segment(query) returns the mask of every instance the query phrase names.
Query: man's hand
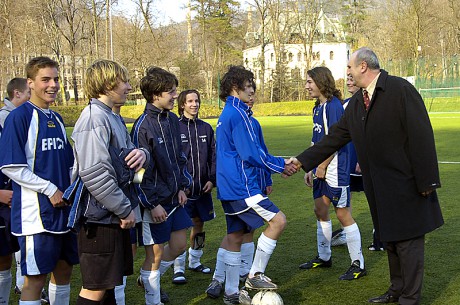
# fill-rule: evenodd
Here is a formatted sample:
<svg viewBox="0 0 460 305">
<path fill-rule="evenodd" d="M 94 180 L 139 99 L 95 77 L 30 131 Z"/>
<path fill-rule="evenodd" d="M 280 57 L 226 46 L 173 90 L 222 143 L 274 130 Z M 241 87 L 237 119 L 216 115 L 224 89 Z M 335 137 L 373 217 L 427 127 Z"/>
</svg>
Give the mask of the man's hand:
<svg viewBox="0 0 460 305">
<path fill-rule="evenodd" d="M 0 190 L 0 202 L 9 205 L 7 206 L 11 206 L 11 202 L 13 193 L 13 191 L 9 190 Z"/>
<path fill-rule="evenodd" d="M 305 173 L 304 177 L 304 181 L 305 183 L 308 187 L 312 187 L 313 185 L 313 172 L 311 171 L 307 172 L 309 173 Z"/>
<path fill-rule="evenodd" d="M 207 181 L 202 190 L 205 193 L 209 193 L 211 192 L 213 187 L 214 187 L 213 183 L 211 181 Z"/>
<path fill-rule="evenodd" d="M 295 157 L 291 157 L 289 160 L 291 161 L 291 163 L 295 164 L 298 170 L 300 171 L 300 170 L 302 166 L 301 162 Z"/>
<path fill-rule="evenodd" d="M 53 195 L 53 196 L 49 198 L 52 205 L 56 208 L 63 207 L 67 205 L 67 203 L 62 199 L 63 193 L 58 189 Z"/>
<path fill-rule="evenodd" d="M 120 227 L 123 229 L 129 229 L 134 227 L 136 223 L 136 218 L 134 212 L 135 211 L 131 211 L 127 217 L 123 219 L 120 219 Z"/>
<path fill-rule="evenodd" d="M 180 190 L 178 193 L 178 200 L 180 205 L 183 206 L 185 205 L 188 199 L 184 191 Z"/>
<path fill-rule="evenodd" d="M 355 172 L 358 174 L 361 174 L 361 169 L 359 163 L 357 163 L 355 168 Z"/>
<path fill-rule="evenodd" d="M 270 195 L 272 192 L 272 186 L 267 186 L 265 191 L 266 195 Z"/>
<path fill-rule="evenodd" d="M 286 178 L 293 175 L 294 174 L 299 170 L 297 165 L 294 163 L 294 159 L 296 158 L 292 158 L 288 159 L 284 159 L 285 163 L 284 169 L 282 175 L 283 178 Z"/>
<path fill-rule="evenodd" d="M 154 209 L 150 210 L 151 216 L 153 220 L 154 223 L 161 223 L 165 221 L 166 221 L 168 215 L 165 210 L 161 205 L 157 205 Z"/>
<path fill-rule="evenodd" d="M 126 156 L 125 161 L 126 161 L 128 166 L 131 168 L 135 169 L 136 172 L 140 170 L 144 164 L 146 160 L 146 156 L 145 152 L 139 149 L 134 149 Z"/>
</svg>

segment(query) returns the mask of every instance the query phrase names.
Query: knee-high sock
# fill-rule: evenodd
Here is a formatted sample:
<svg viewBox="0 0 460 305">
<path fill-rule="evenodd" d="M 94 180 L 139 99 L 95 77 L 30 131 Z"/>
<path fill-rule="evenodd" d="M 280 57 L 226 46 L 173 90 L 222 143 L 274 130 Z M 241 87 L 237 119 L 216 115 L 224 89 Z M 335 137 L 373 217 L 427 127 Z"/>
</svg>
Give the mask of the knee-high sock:
<svg viewBox="0 0 460 305">
<path fill-rule="evenodd" d="M 170 266 L 174 264 L 174 260 L 172 261 L 166 261 L 162 260 L 160 264 L 159 270 L 160 274 L 161 277 L 167 270 L 168 270 Z"/>
<path fill-rule="evenodd" d="M 239 284 L 239 271 L 241 263 L 241 252 L 235 252 L 224 250 L 225 252 L 224 256 L 225 266 L 225 292 L 228 296 L 239 292 L 238 286 Z"/>
<path fill-rule="evenodd" d="M 332 228 L 332 224 L 331 220 L 327 221 L 317 221 L 317 240 L 318 254 L 321 259 L 327 261 L 330 259 L 331 255 L 331 250 Z"/>
<path fill-rule="evenodd" d="M 4 305 L 2 304 L 8 305 L 9 303 L 9 298 L 11 287 L 12 280 L 11 269 L 7 269 L 9 270 L 0 271 L 0 304 Z"/>
<path fill-rule="evenodd" d="M 347 245 L 351 260 L 353 263 L 356 259 L 360 261 L 360 268 L 364 269 L 364 258 L 362 252 L 361 237 L 359 229 L 357 224 L 356 223 L 352 224 L 352 225 L 344 227 L 344 232 L 346 235 Z"/>
<path fill-rule="evenodd" d="M 249 273 L 250 277 L 254 276 L 255 273 L 259 272 L 264 273 L 269 260 L 276 246 L 277 241 L 267 237 L 262 233 L 259 238 L 257 244 L 257 248 L 255 252 L 254 260 Z"/>
<path fill-rule="evenodd" d="M 224 283 L 225 279 L 225 252 L 226 250 L 222 248 L 219 248 L 217 254 L 215 270 L 213 275 L 213 279 L 215 279 L 219 281 L 220 283 Z"/>
<path fill-rule="evenodd" d="M 19 251 L 15 252 L 16 270 L 16 285 L 21 291 L 24 284 L 24 276 L 22 275 L 20 263 L 21 259 L 21 253 L 22 252 Z"/>
<path fill-rule="evenodd" d="M 194 268 L 198 267 L 201 263 L 200 260 L 203 254 L 203 250 L 195 250 L 191 248 L 190 247 L 188 251 L 189 253 L 189 266 L 190 268 Z"/>
<path fill-rule="evenodd" d="M 240 276 L 244 276 L 248 274 L 253 263 L 254 253 L 255 248 L 254 243 L 255 242 L 250 242 L 246 243 L 241 244 L 241 259 Z"/>
<path fill-rule="evenodd" d="M 174 264 L 174 273 L 181 272 L 185 272 L 185 271 L 186 251 L 185 251 L 175 259 Z"/>
<path fill-rule="evenodd" d="M 25 301 L 20 300 L 19 303 L 19 305 L 41 305 L 41 300 Z"/>
<path fill-rule="evenodd" d="M 114 290 L 116 302 L 117 305 L 125 305 L 125 291 L 127 276 L 123 276 L 123 284 L 115 287 Z"/>
<path fill-rule="evenodd" d="M 70 301 L 70 284 L 64 285 L 57 285 L 50 282 L 49 281 L 48 292 L 50 301 L 50 305 L 68 305 Z"/>
<path fill-rule="evenodd" d="M 160 293 L 160 270 L 146 271 L 142 269 L 140 272 L 142 281 L 144 285 L 146 305 L 154 305 L 159 304 L 161 300 Z"/>
</svg>

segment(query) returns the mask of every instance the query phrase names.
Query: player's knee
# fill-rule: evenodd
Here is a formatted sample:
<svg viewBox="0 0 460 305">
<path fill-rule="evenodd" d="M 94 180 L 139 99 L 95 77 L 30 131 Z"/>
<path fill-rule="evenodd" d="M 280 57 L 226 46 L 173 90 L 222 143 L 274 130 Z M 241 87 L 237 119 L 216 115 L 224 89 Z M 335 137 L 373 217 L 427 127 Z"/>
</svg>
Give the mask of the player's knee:
<svg viewBox="0 0 460 305">
<path fill-rule="evenodd" d="M 269 223 L 274 229 L 280 232 L 284 231 L 285 228 L 287 223 L 286 217 L 284 213 L 280 211 L 275 216 Z"/>
</svg>

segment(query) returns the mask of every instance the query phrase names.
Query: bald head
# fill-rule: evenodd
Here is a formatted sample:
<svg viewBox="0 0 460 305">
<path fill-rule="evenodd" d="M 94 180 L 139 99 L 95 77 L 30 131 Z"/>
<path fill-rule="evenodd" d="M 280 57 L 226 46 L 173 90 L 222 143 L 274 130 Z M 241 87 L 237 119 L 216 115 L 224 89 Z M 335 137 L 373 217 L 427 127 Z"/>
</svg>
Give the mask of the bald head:
<svg viewBox="0 0 460 305">
<path fill-rule="evenodd" d="M 347 70 L 347 74 L 352 77 L 356 86 L 360 88 L 366 88 L 372 81 L 380 72 L 380 67 L 378 59 L 375 53 L 369 48 L 364 47 L 359 49 L 352 54 L 348 63 Z"/>
</svg>

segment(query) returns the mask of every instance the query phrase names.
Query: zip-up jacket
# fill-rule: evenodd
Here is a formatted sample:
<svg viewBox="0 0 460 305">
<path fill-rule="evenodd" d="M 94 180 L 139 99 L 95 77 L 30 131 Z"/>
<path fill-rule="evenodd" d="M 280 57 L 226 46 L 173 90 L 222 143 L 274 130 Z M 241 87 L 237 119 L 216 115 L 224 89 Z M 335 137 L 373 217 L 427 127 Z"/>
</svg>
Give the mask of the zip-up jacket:
<svg viewBox="0 0 460 305">
<path fill-rule="evenodd" d="M 190 119 L 182 115 L 179 120 L 179 125 L 181 134 L 182 150 L 184 152 L 187 159 L 187 169 L 193 179 L 191 184 L 189 198 L 197 198 L 202 194 L 202 190 L 205 184 L 209 181 L 216 185 L 216 167 L 215 144 L 214 131 L 209 123 L 207 123 L 198 118 L 194 119 Z"/>
<path fill-rule="evenodd" d="M 168 213 L 179 204 L 177 195 L 179 190 L 185 190 L 191 183 L 191 177 L 187 170 L 187 159 L 182 151 L 178 118 L 174 113 L 158 109 L 152 103 L 148 103 L 145 108 L 144 112 L 134 123 L 131 133 L 133 143 L 138 147 L 147 149 L 151 157 L 149 165 L 144 175 L 143 181 L 139 188 L 140 198 L 142 206 L 150 210 L 160 204 Z"/>
<path fill-rule="evenodd" d="M 217 191 L 218 199 L 223 200 L 242 200 L 262 193 L 261 187 L 257 180 L 259 177 L 258 169 L 263 169 L 273 173 L 282 173 L 284 169 L 284 159 L 280 157 L 275 157 L 267 153 L 262 147 L 258 136 L 255 130 L 248 114 L 249 107 L 236 97 L 230 96 L 226 99 L 226 104 L 218 121 L 216 129 L 216 150 L 217 166 L 216 170 L 217 182 Z"/>
<path fill-rule="evenodd" d="M 262 130 L 260 124 L 257 119 L 253 117 L 253 113 L 251 109 L 248 112 L 248 116 L 249 116 L 253 127 L 256 134 L 259 140 L 259 144 L 266 154 L 268 154 L 268 149 L 265 144 L 263 135 Z M 258 168 L 258 182 L 261 189 L 263 193 L 265 193 L 268 186 L 272 186 L 272 180 L 270 171 L 266 169 L 260 168 Z"/>
</svg>

